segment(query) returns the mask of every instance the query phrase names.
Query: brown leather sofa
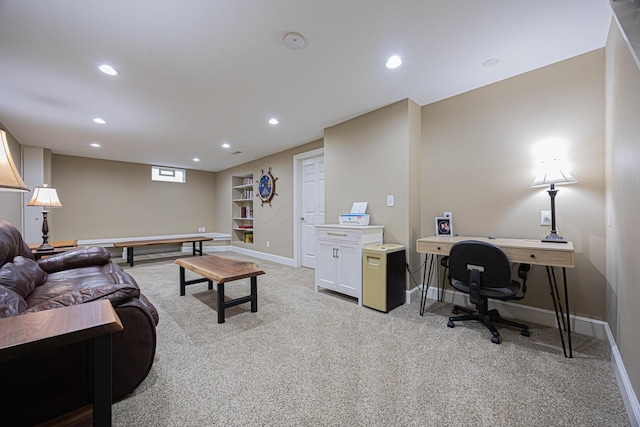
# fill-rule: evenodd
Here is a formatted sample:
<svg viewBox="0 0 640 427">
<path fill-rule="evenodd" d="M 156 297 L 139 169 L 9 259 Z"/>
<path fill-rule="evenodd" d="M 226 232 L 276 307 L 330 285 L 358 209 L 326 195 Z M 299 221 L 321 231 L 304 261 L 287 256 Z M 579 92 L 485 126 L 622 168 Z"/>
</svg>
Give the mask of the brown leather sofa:
<svg viewBox="0 0 640 427">
<path fill-rule="evenodd" d="M 110 301 L 125 329 L 112 335 L 112 355 L 113 401 L 119 400 L 131 393 L 147 376 L 153 363 L 156 345 L 156 329 L 159 319 L 156 309 L 141 293 L 135 280 L 110 259 L 109 251 L 101 247 L 79 248 L 35 261 L 31 251 L 23 240 L 19 231 L 6 221 L 0 220 L 0 318 L 15 316 L 103 299 Z M 83 342 L 13 360 L 0 364 L 0 406 L 3 425 L 34 425 L 83 406 L 89 403 L 87 376 L 87 346 Z M 0 319 L 0 334 L 2 331 L 2 320 Z"/>
</svg>

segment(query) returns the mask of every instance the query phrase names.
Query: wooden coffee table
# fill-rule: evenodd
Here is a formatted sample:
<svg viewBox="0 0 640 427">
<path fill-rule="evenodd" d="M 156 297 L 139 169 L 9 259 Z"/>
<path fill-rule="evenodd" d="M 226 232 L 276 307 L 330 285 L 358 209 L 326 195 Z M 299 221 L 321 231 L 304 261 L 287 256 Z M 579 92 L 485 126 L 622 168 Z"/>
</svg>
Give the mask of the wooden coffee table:
<svg viewBox="0 0 640 427">
<path fill-rule="evenodd" d="M 218 323 L 225 323 L 225 309 L 247 302 L 251 302 L 251 312 L 257 312 L 257 276 L 265 273 L 263 270 L 259 269 L 257 265 L 251 262 L 237 260 L 217 255 L 207 255 L 176 259 L 175 264 L 180 265 L 180 296 L 185 296 L 185 287 L 188 285 L 205 282 L 209 282 L 208 289 L 213 290 L 213 281 L 217 282 L 217 301 Z M 224 297 L 224 287 L 225 283 L 246 278 L 251 278 L 251 291 L 250 295 L 226 301 Z M 204 277 L 202 278 L 190 280 L 185 280 L 185 269 L 189 270 Z"/>
</svg>

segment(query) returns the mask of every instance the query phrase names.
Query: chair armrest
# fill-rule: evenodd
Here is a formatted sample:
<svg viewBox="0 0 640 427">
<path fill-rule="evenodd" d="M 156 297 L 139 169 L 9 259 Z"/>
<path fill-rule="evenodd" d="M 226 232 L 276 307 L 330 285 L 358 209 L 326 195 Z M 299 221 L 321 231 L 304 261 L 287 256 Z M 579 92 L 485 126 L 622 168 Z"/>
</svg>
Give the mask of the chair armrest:
<svg viewBox="0 0 640 427">
<path fill-rule="evenodd" d="M 518 272 L 518 277 L 523 280 L 526 281 L 527 279 L 528 273 L 532 265 L 528 264 L 522 263 L 519 265 Z"/>
<path fill-rule="evenodd" d="M 445 268 L 448 268 L 448 264 L 449 256 L 443 256 L 440 261 L 441 266 Z"/>
<path fill-rule="evenodd" d="M 107 249 L 97 246 L 86 248 L 78 248 L 44 258 L 37 261 L 40 268 L 49 274 L 70 269 L 95 265 L 104 265 L 111 259 L 111 254 Z"/>
</svg>

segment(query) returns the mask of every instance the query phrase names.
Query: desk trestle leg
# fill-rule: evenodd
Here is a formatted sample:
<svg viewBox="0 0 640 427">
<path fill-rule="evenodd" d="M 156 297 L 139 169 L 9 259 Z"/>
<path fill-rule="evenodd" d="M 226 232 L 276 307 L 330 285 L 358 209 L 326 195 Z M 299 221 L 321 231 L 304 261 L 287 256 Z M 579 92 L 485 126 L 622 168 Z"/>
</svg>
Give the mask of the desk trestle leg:
<svg viewBox="0 0 640 427">
<path fill-rule="evenodd" d="M 550 266 L 546 266 L 548 280 L 550 288 L 550 292 L 552 297 L 560 337 L 563 348 L 564 356 L 568 358 L 572 358 L 572 344 L 570 318 L 568 293 L 566 275 L 566 269 L 562 266 L 566 314 L 566 321 L 565 318 L 565 313 L 561 302 L 560 295 L 555 274 L 554 268 Z M 563 329 L 567 332 L 567 338 L 569 351 L 567 354 L 567 349 L 565 343 Z"/>
<path fill-rule="evenodd" d="M 133 267 L 134 265 L 134 248 L 132 247 L 127 247 L 127 262 L 129 263 L 130 267 Z"/>
<path fill-rule="evenodd" d="M 185 280 L 185 268 L 180 265 L 180 296 L 185 296 L 185 290 L 186 286 L 197 283 L 208 282 L 208 290 L 213 290 L 213 281 L 206 278 L 195 279 L 193 280 Z"/>
<path fill-rule="evenodd" d="M 427 294 L 428 290 L 434 271 L 437 255 L 433 254 L 426 254 L 425 259 L 425 268 L 423 273 L 422 286 L 423 286 L 421 296 L 420 311 L 420 315 L 424 316 L 426 306 Z M 429 265 L 427 273 L 427 264 Z"/>
<path fill-rule="evenodd" d="M 251 302 L 251 312 L 258 312 L 257 295 L 257 277 L 254 276 L 250 278 L 251 284 L 251 291 L 250 295 L 227 301 L 225 301 L 224 294 L 224 283 L 217 283 L 217 299 L 218 321 L 219 324 L 225 322 L 225 309 L 248 302 Z"/>
<path fill-rule="evenodd" d="M 203 241 L 195 242 L 196 241 L 192 242 L 192 252 L 193 256 L 196 256 L 197 253 L 200 256 L 204 255 L 203 254 Z M 196 243 L 198 243 L 198 248 L 196 248 Z"/>
</svg>

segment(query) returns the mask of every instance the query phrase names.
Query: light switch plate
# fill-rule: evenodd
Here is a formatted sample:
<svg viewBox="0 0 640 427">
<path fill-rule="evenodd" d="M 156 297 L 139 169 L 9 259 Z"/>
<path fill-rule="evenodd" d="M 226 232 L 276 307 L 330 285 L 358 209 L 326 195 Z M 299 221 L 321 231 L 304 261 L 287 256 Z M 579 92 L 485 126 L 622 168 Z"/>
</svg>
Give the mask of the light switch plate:
<svg viewBox="0 0 640 427">
<path fill-rule="evenodd" d="M 394 195 L 388 195 L 387 198 L 387 206 L 389 207 L 393 207 L 394 205 Z"/>
</svg>

